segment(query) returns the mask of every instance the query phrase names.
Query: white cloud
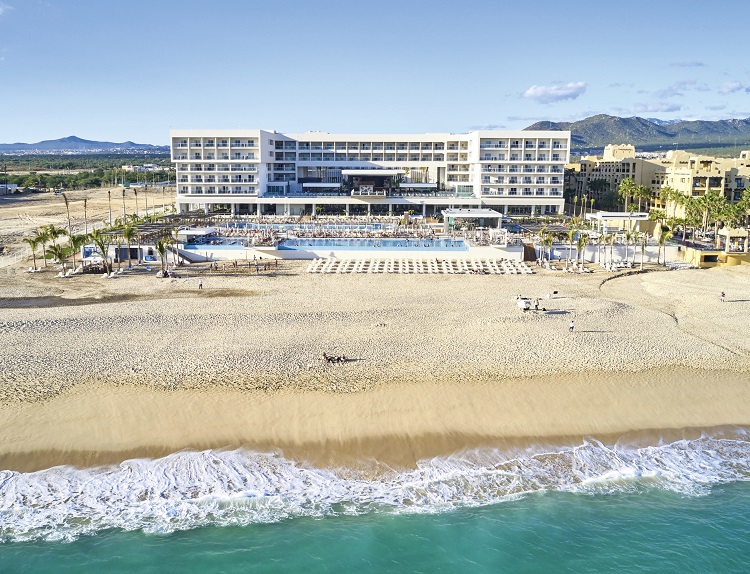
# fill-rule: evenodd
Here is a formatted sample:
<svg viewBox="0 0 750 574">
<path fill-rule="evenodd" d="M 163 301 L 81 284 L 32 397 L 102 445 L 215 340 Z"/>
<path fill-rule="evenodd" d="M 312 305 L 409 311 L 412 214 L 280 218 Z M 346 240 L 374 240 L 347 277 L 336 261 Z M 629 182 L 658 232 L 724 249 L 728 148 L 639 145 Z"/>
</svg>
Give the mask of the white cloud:
<svg viewBox="0 0 750 574">
<path fill-rule="evenodd" d="M 726 82 L 722 84 L 719 88 L 719 93 L 725 94 L 729 93 L 733 93 L 745 89 L 745 86 L 741 82 L 737 81 L 729 81 L 731 82 Z"/>
<path fill-rule="evenodd" d="M 707 110 L 718 111 L 725 109 L 727 107 L 724 105 L 708 105 L 710 106 L 706 106 L 706 108 Z"/>
<path fill-rule="evenodd" d="M 585 82 L 571 82 L 567 83 L 558 83 L 546 86 L 539 86 L 535 85 L 528 88 L 522 95 L 524 98 L 533 99 L 541 103 L 549 103 L 571 99 L 575 99 L 585 92 L 587 86 Z"/>
<path fill-rule="evenodd" d="M 13 9 L 13 7 L 2 2 L 0 2 L 0 16 Z"/>
<path fill-rule="evenodd" d="M 654 103 L 648 104 L 640 103 L 636 103 L 634 108 L 636 112 L 640 113 L 647 112 L 674 112 L 682 110 L 682 105 L 664 102 L 659 103 Z"/>
</svg>

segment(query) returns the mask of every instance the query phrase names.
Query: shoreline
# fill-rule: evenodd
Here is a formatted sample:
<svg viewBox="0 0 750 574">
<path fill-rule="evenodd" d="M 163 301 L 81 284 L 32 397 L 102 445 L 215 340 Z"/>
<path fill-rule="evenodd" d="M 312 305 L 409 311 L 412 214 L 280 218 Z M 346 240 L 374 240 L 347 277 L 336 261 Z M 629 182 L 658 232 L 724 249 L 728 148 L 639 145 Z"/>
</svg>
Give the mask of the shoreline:
<svg viewBox="0 0 750 574">
<path fill-rule="evenodd" d="M 138 268 L 106 281 L 94 275 L 55 280 L 53 269 L 28 275 L 22 267 L 0 269 L 0 349 L 4 350 L 0 379 L 0 470 L 40 470 L 58 464 L 85 466 L 117 463 L 132 457 L 157 457 L 184 450 L 225 449 L 279 450 L 292 459 L 320 467 L 412 468 L 421 460 L 480 447 L 516 449 L 579 443 L 587 436 L 610 441 L 632 437 L 656 444 L 665 437 L 731 426 L 750 427 L 750 341 L 743 318 L 750 312 L 750 266 L 609 276 L 603 273 L 580 275 L 541 270 L 533 275 L 449 275 L 307 274 L 304 263 L 282 262 L 273 273 L 244 275 L 205 274 L 201 291 L 195 274 L 165 281 Z M 540 312 L 519 311 L 516 296 L 539 297 L 544 307 Z M 341 366 L 321 363 L 323 352 L 351 359 Z"/>
<path fill-rule="evenodd" d="M 585 437 L 614 442 L 629 438 L 653 445 L 668 437 L 694 436 L 714 428 L 750 426 L 750 386 L 745 372 L 670 368 L 632 373 L 584 373 L 574 376 L 539 377 L 486 382 L 392 384 L 366 391 L 348 394 L 314 391 L 257 391 L 176 389 L 168 391 L 127 385 L 114 387 L 81 385 L 43 402 L 0 404 L 0 469 L 30 472 L 62 464 L 84 467 L 115 464 L 131 458 L 158 458 L 178 451 L 241 448 L 259 451 L 282 451 L 285 457 L 320 467 L 359 467 L 414 468 L 420 460 L 483 447 L 512 450 L 547 445 L 578 445 Z"/>
</svg>

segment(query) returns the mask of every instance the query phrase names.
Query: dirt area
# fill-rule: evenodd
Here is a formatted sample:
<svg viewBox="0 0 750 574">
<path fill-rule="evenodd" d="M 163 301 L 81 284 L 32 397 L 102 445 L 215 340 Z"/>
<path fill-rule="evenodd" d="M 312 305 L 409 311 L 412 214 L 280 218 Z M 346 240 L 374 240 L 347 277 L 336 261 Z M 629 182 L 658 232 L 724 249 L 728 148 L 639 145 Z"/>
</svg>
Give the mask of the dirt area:
<svg viewBox="0 0 750 574">
<path fill-rule="evenodd" d="M 67 229 L 68 223 L 65 202 L 63 196 L 52 193 L 24 193 L 0 197 L 0 219 L 2 226 L 0 233 L 0 249 L 5 248 L 11 252 L 23 248 L 22 237 L 34 235 L 40 226 L 52 224 Z M 66 191 L 73 230 L 80 233 L 109 223 L 111 210 L 112 221 L 123 215 L 123 208 L 128 215 L 136 212 L 136 196 L 134 190 L 128 189 L 118 188 L 99 188 L 95 189 Z M 148 206 L 148 213 L 152 213 L 155 205 L 157 212 L 162 211 L 163 204 L 172 205 L 174 201 L 174 190 L 152 192 L 141 189 L 138 193 L 138 201 L 137 210 L 139 214 L 146 214 L 146 202 Z"/>
</svg>

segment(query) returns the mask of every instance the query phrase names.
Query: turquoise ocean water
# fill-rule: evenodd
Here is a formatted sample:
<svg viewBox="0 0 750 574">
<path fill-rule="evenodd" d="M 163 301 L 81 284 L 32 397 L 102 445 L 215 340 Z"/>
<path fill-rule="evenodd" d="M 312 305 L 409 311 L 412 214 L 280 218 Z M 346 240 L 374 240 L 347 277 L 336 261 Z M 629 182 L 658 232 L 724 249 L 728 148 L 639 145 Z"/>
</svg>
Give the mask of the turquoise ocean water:
<svg viewBox="0 0 750 574">
<path fill-rule="evenodd" d="M 229 451 L 177 453 L 163 459 L 129 461 L 114 467 L 80 470 L 64 467 L 28 474 L 0 472 L 0 572 L 471 572 L 750 572 L 750 438 L 742 428 L 654 446 L 605 445 L 592 439 L 576 445 L 509 453 L 487 448 L 420 462 L 419 468 L 371 478 L 346 471 L 329 471 L 302 466 L 276 453 Z"/>
</svg>

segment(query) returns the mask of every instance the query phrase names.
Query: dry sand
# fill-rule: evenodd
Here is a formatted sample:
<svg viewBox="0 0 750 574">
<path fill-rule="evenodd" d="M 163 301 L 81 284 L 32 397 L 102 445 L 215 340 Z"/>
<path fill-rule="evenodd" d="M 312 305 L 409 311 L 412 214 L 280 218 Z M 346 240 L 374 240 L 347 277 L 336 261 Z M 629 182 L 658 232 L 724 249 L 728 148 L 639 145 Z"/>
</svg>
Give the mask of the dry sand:
<svg viewBox="0 0 750 574">
<path fill-rule="evenodd" d="M 648 429 L 676 429 L 750 424 L 749 343 L 741 318 L 748 316 L 748 267 L 728 270 L 653 272 L 614 279 L 600 285 L 606 274 L 576 277 L 552 273 L 532 276 L 412 276 L 306 275 L 303 263 L 283 262 L 278 271 L 262 276 L 204 276 L 204 291 L 198 291 L 196 275 L 169 281 L 138 270 L 111 281 L 89 276 L 54 281 L 52 271 L 31 275 L 5 269 L 0 345 L 5 350 L 0 378 L 0 468 L 33 469 L 61 463 L 94 464 L 184 449 L 239 446 L 284 449 L 287 454 L 327 463 L 349 457 L 374 457 L 391 464 L 412 464 L 420 458 L 503 441 L 546 441 L 590 435 L 601 437 Z M 556 289 L 559 295 L 541 301 L 547 312 L 520 312 L 513 298 L 515 294 L 544 296 Z M 318 359 L 323 351 L 355 359 L 344 365 L 325 365 Z M 726 290 L 729 300 L 722 305 L 715 291 Z M 568 333 L 569 318 L 576 319 L 576 332 Z"/>
<path fill-rule="evenodd" d="M 750 309 L 750 266 L 709 270 L 655 271 L 610 279 L 602 272 L 578 277 L 549 271 L 532 276 L 306 275 L 304 262 L 285 262 L 262 276 L 203 275 L 204 290 L 197 290 L 197 269 L 185 271 L 180 279 L 160 280 L 140 268 L 111 281 L 88 275 L 56 281 L 53 270 L 28 275 L 17 268 L 0 268 L 0 350 L 0 468 L 31 470 L 64 463 L 84 465 L 114 462 L 136 456 L 159 456 L 176 450 L 230 447 L 282 448 L 287 455 L 329 465 L 369 457 L 394 465 L 412 465 L 421 458 L 482 445 L 500 446 L 580 440 L 584 436 L 613 439 L 646 430 L 649 438 L 696 429 L 750 424 L 750 341 L 746 325 Z M 521 312 L 513 301 L 516 294 L 541 297 L 545 312 Z M 319 358 L 324 351 L 354 359 L 342 365 L 324 365 Z M 567 332 L 570 319 L 575 318 L 575 333 Z M 721 303 L 717 294 L 727 292 L 727 303 Z"/>
</svg>

